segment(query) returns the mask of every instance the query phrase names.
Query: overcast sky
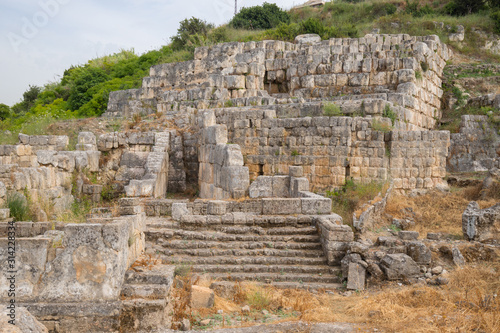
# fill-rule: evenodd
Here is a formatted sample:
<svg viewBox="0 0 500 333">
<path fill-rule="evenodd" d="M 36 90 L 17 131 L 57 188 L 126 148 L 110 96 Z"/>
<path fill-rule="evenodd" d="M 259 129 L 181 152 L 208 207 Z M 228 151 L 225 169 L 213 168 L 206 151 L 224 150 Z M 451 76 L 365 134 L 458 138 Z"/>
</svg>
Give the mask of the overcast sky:
<svg viewBox="0 0 500 333">
<path fill-rule="evenodd" d="M 29 84 L 42 86 L 49 82 L 58 81 L 66 69 L 73 65 L 85 64 L 88 60 L 101 56 L 118 52 L 122 49 L 135 49 L 137 55 L 165 45 L 176 32 L 180 21 L 193 16 L 218 25 L 229 22 L 234 13 L 234 0 L 0 0 L 0 103 L 12 105 L 20 101 Z M 306 0 L 268 0 L 269 3 L 274 3 L 283 8 L 290 8 Z M 261 4 L 265 1 L 253 0 L 238 0 L 238 7 L 247 7 Z"/>
</svg>

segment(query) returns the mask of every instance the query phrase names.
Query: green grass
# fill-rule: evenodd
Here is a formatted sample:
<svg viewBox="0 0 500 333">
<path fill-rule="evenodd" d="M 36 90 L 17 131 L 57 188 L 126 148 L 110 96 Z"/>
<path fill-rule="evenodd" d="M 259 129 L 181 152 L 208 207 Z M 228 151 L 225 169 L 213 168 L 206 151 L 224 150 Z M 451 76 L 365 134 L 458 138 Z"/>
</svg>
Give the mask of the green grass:
<svg viewBox="0 0 500 333">
<path fill-rule="evenodd" d="M 11 217 L 13 217 L 15 221 L 26 221 L 31 220 L 30 210 L 28 201 L 26 197 L 19 193 L 14 192 L 7 195 L 6 201 L 5 203 L 5 207 L 10 209 L 10 213 Z"/>
</svg>

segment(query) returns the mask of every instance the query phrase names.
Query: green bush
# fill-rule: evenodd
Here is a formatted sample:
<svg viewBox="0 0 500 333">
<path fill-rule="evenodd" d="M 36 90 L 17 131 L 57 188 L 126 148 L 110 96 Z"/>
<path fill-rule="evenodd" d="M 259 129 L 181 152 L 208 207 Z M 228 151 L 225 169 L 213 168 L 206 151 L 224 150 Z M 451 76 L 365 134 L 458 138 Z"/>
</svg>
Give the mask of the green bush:
<svg viewBox="0 0 500 333">
<path fill-rule="evenodd" d="M 270 29 L 277 26 L 281 23 L 290 23 L 290 15 L 281 9 L 275 4 L 270 4 L 266 2 L 261 6 L 255 6 L 246 8 L 242 8 L 240 12 L 229 23 L 232 27 L 240 29 L 249 29 L 253 30 L 258 29 Z"/>
<path fill-rule="evenodd" d="M 0 104 L 0 120 L 2 120 L 2 121 L 10 117 L 11 112 L 10 107 L 4 104 Z"/>
<path fill-rule="evenodd" d="M 444 7 L 444 12 L 449 15 L 460 16 L 468 15 L 476 13 L 485 8 L 487 1 L 485 0 L 453 0 Z"/>
<path fill-rule="evenodd" d="M 17 221 L 29 221 L 30 215 L 28 201 L 25 196 L 19 193 L 15 192 L 7 195 L 6 202 L 6 207 L 10 209 L 10 215 Z"/>
<path fill-rule="evenodd" d="M 314 17 L 312 17 L 300 23 L 300 27 L 301 33 L 306 34 L 317 34 L 323 37 L 327 29 L 325 27 L 322 21 Z"/>
<path fill-rule="evenodd" d="M 494 21 L 495 27 L 495 31 L 498 33 L 500 33 L 500 10 L 499 10 L 492 13 L 491 12 L 490 18 Z"/>
<path fill-rule="evenodd" d="M 393 127 L 397 118 L 397 114 L 393 111 L 389 105 L 390 104 L 386 104 L 385 109 L 384 107 L 383 117 L 385 117 L 391 119 L 391 120 Z"/>
<path fill-rule="evenodd" d="M 343 114 L 339 106 L 333 103 L 325 103 L 323 106 L 323 112 L 324 116 L 332 117 L 333 116 L 343 116 Z"/>
<path fill-rule="evenodd" d="M 171 39 L 172 44 L 171 45 L 173 50 L 180 50 L 188 48 L 193 51 L 195 47 L 203 45 L 207 39 L 208 33 L 214 26 L 210 24 L 203 20 L 193 17 L 192 18 L 184 20 L 180 22 L 180 26 L 177 31 L 177 35 L 173 36 Z"/>
<path fill-rule="evenodd" d="M 70 90 L 70 96 L 68 100 L 68 105 L 71 110 L 75 111 L 91 100 L 92 100 L 93 96 L 91 93 L 91 88 L 109 79 L 108 75 L 100 68 L 91 67 L 87 65 L 88 66 L 75 68 L 71 72 L 72 82 Z"/>
</svg>

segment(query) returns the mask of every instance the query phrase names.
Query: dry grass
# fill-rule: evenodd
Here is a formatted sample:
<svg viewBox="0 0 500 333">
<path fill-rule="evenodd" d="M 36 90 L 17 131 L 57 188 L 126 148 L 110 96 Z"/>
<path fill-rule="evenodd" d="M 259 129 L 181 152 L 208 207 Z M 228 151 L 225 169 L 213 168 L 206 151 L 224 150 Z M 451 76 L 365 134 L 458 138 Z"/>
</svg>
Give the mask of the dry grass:
<svg viewBox="0 0 500 333">
<path fill-rule="evenodd" d="M 359 317 L 369 325 L 391 332 L 500 332 L 500 300 L 497 296 L 500 291 L 500 265 L 497 263 L 489 266 L 468 266 L 456 270 L 450 276 L 450 284 L 444 288 L 421 287 L 415 286 L 385 291 L 361 301 L 347 311 L 354 316 Z"/>
<path fill-rule="evenodd" d="M 462 236 L 462 215 L 469 202 L 478 199 L 480 191 L 480 187 L 471 187 L 462 189 L 454 189 L 449 193 L 445 194 L 439 191 L 431 191 L 424 195 L 412 198 L 401 195 L 392 195 L 388 201 L 386 209 L 386 213 L 391 215 L 395 218 L 408 218 L 408 207 L 414 214 L 415 226 L 411 229 L 424 234 L 427 232 L 444 232 L 458 236 Z M 478 200 L 478 203 L 482 209 L 495 205 L 499 201 L 490 195 L 487 200 Z"/>
<path fill-rule="evenodd" d="M 293 321 L 318 322 L 344 322 L 353 324 L 361 331 L 376 329 L 383 332 L 480 332 L 491 333 L 500 331 L 500 285 L 500 263 L 496 263 L 469 265 L 458 269 L 448 274 L 449 284 L 443 287 L 390 285 L 377 291 L 354 293 L 348 297 L 337 294 L 320 292 L 315 294 L 306 291 L 289 289 L 285 290 L 251 283 L 237 283 L 234 295 L 229 299 L 216 296 L 214 308 L 200 310 L 193 314 L 188 309 L 189 299 L 190 283 L 207 284 L 201 281 L 193 281 L 188 277 L 182 278 L 184 283 L 181 288 L 176 288 L 174 293 L 176 300 L 174 315 L 174 322 L 185 317 L 195 322 L 201 318 L 213 318 L 218 310 L 223 310 L 225 315 L 238 314 L 244 305 L 250 305 L 251 313 L 242 316 L 241 321 L 228 325 L 223 321 L 214 327 L 243 327 L 262 324 L 262 309 L 268 310 L 272 314 L 280 313 L 281 317 L 276 316 L 274 322 Z"/>
</svg>

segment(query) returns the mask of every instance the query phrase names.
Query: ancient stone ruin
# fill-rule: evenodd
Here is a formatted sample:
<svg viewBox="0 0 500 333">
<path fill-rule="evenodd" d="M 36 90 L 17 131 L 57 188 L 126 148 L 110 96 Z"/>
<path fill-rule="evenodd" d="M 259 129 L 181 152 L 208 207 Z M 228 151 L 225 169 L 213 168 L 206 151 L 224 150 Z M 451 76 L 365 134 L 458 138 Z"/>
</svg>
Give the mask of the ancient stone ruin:
<svg viewBox="0 0 500 333">
<path fill-rule="evenodd" d="M 68 151 L 68 137 L 20 135 L 18 145 L 0 145 L 0 201 L 13 192 L 29 193 L 30 200 L 52 205 L 57 212 L 68 208 L 76 194 L 85 194 L 98 203 L 106 190 L 122 197 L 114 213 L 109 209 L 96 209 L 83 224 L 65 224 L 54 221 L 39 204 L 40 223 L 17 221 L 17 300 L 52 332 L 134 332 L 165 327 L 168 321 L 168 296 L 176 264 L 190 264 L 194 273 L 207 273 L 217 281 L 210 288 L 221 292 L 234 287 L 234 281 L 254 280 L 284 288 L 334 289 L 348 276 L 348 289 L 363 290 L 367 274 L 393 280 L 419 277 L 422 265 L 430 265 L 430 253 L 424 242 L 417 241 L 418 233 L 404 231 L 396 238 L 380 238 L 377 255 L 368 245 L 354 241 L 354 232 L 332 209 L 332 200 L 320 194 L 345 185 L 346 180 L 392 182 L 391 192 L 444 187 L 447 168 L 464 170 L 498 167 L 498 140 L 490 140 L 486 146 L 470 138 L 471 134 L 496 139 L 497 134 L 479 125 L 484 119 L 472 116 L 464 118 L 460 134 L 432 130 L 441 115 L 441 79 L 444 66 L 453 53 L 435 36 L 418 37 L 403 35 L 367 35 L 363 38 L 320 40 L 318 36 L 297 39 L 296 44 L 277 41 L 230 43 L 196 49 L 193 61 L 153 66 L 140 89 L 111 92 L 106 117 L 126 118 L 138 114 L 164 113 L 172 126 L 146 132 L 80 133 L 76 150 Z M 464 215 L 464 232 L 472 239 L 479 237 L 489 210 Z M 1 210 L 0 260 L 7 259 L 9 210 Z M 143 252 L 159 257 L 162 263 L 149 270 L 132 266 Z M 199 200 L 166 199 L 167 193 L 181 193 L 194 186 L 199 189 Z M 6 270 L 0 276 L 1 302 L 8 302 L 5 292 L 9 287 Z M 355 221 L 355 230 L 362 231 L 369 219 Z M 93 174 L 102 182 L 85 181 Z M 470 130 L 479 126 L 485 133 Z"/>
</svg>

